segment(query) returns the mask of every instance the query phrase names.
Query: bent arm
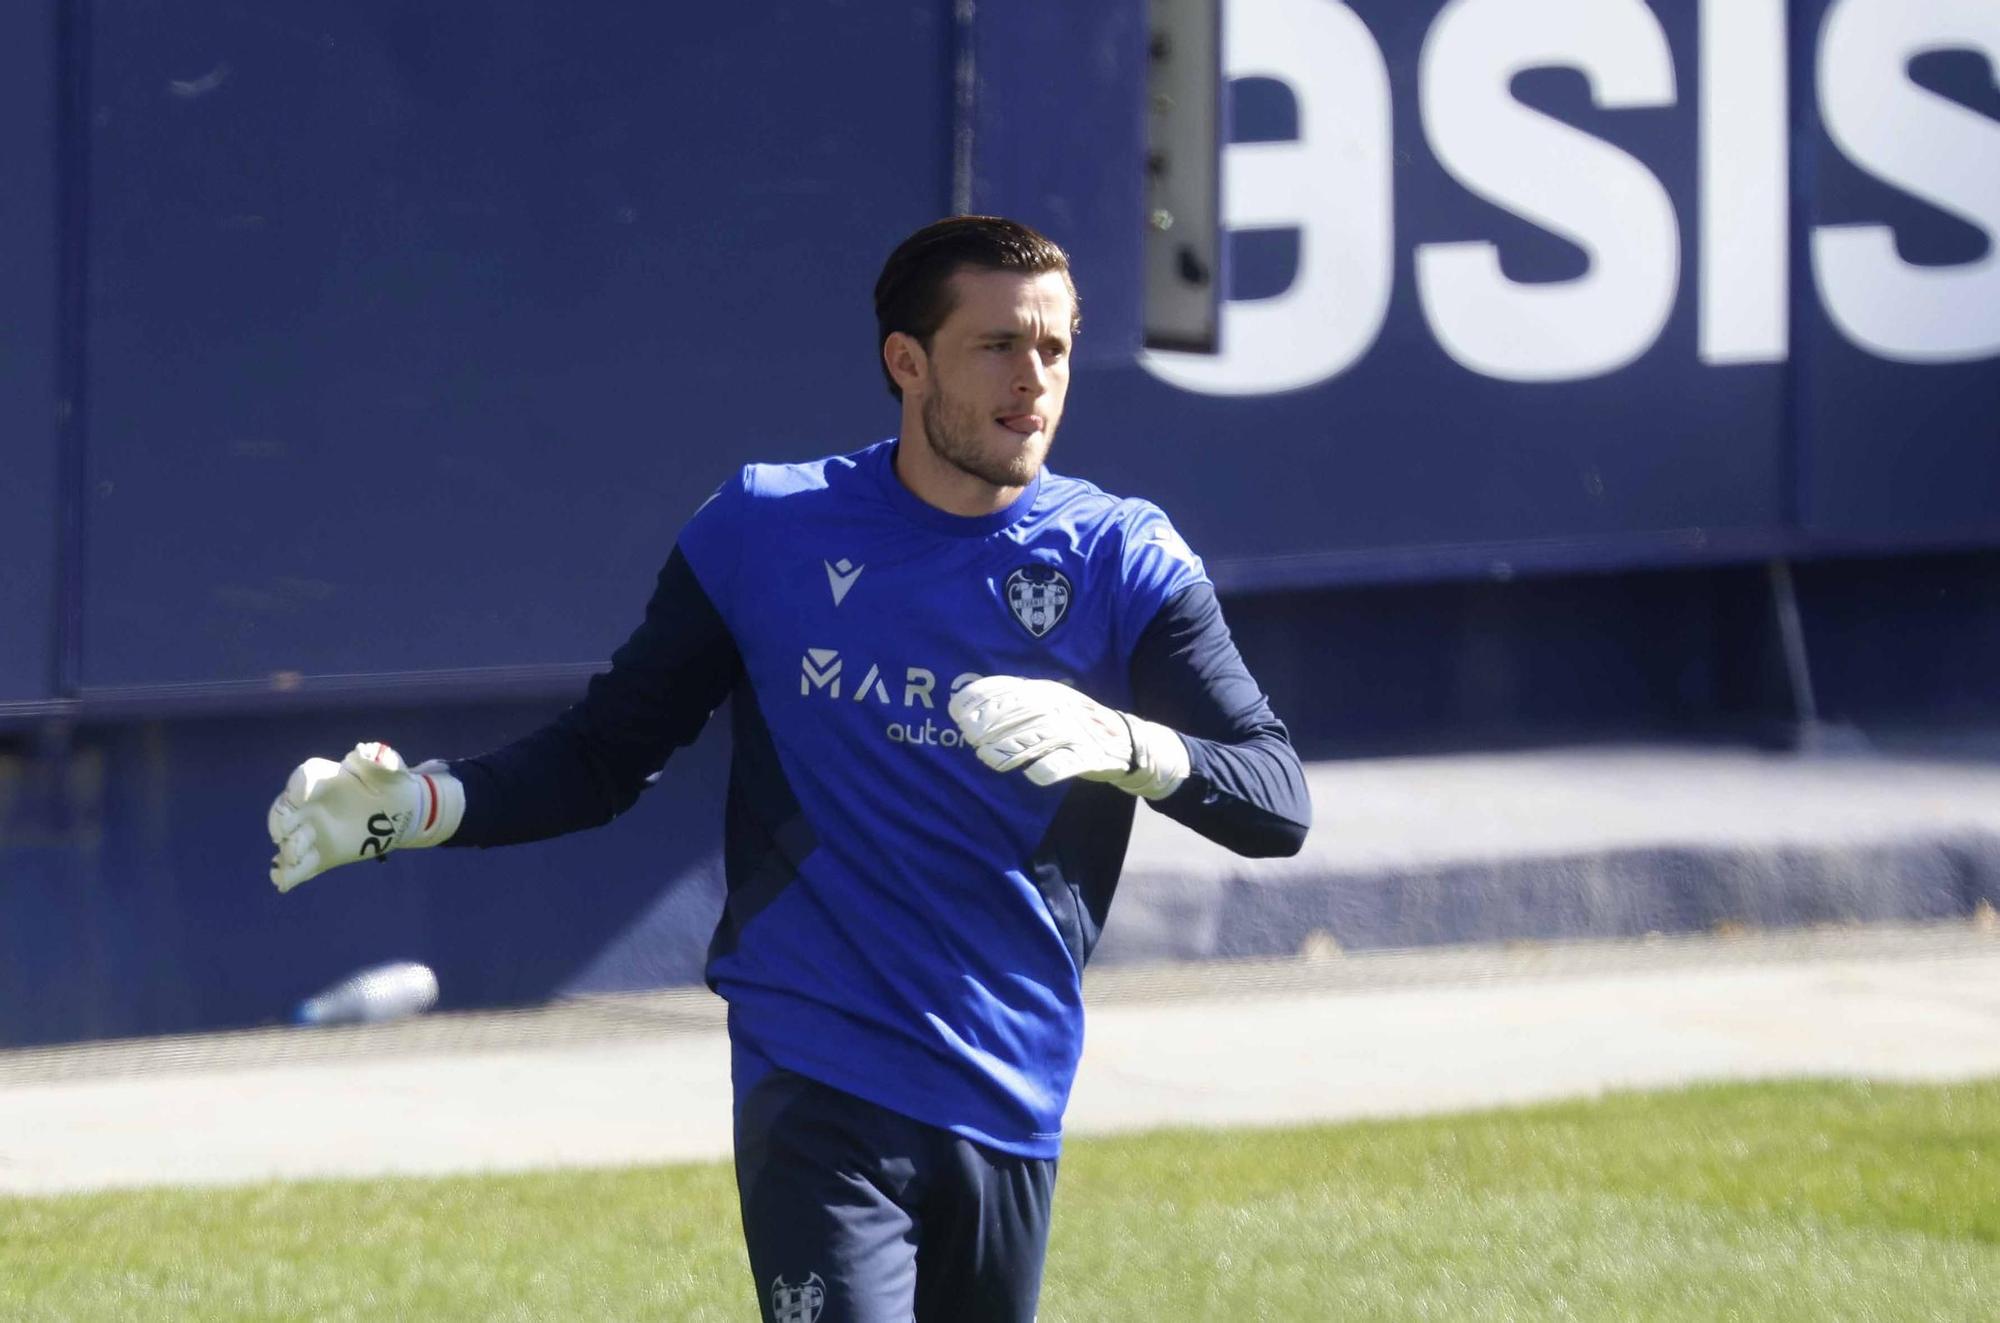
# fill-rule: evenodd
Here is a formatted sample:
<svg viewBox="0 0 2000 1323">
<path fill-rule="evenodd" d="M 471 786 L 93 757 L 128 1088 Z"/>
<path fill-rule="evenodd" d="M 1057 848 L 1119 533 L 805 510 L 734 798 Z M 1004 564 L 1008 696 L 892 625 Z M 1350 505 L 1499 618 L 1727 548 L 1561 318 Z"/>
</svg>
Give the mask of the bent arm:
<svg viewBox="0 0 2000 1323">
<path fill-rule="evenodd" d="M 612 656 L 610 668 L 592 677 L 585 697 L 543 728 L 493 752 L 448 764 L 465 789 L 465 815 L 449 846 L 493 846 L 534 841 L 604 824 L 631 806 L 675 750 L 692 743 L 715 708 L 728 696 L 742 670 L 734 639 L 677 547 L 662 570 L 642 623 Z"/>
<path fill-rule="evenodd" d="M 1136 645 L 1129 665 L 1135 713 L 1179 732 L 1189 752 L 1190 774 L 1173 794 L 1151 802 L 1156 809 L 1243 856 L 1296 855 L 1311 824 L 1312 809 L 1300 761 L 1284 727 L 1243 663 L 1224 622 L 1218 600 L 1209 584 L 1199 583 L 1182 590 L 1159 610 Z"/>
</svg>

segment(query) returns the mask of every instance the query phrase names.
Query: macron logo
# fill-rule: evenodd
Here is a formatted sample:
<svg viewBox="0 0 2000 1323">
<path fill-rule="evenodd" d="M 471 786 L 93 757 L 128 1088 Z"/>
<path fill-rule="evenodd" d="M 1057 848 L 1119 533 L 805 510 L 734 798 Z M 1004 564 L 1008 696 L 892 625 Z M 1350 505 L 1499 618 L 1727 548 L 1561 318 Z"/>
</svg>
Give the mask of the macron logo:
<svg viewBox="0 0 2000 1323">
<path fill-rule="evenodd" d="M 865 565 L 854 565 L 845 557 L 835 562 L 824 562 L 832 597 L 836 607 L 840 604 L 865 568 Z"/>
</svg>

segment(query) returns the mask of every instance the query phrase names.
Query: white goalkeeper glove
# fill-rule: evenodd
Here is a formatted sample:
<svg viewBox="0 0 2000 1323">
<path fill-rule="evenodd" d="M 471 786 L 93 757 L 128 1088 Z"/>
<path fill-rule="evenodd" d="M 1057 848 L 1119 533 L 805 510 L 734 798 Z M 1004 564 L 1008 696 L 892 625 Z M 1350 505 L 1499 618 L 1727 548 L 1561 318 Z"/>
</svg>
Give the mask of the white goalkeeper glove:
<svg viewBox="0 0 2000 1323">
<path fill-rule="evenodd" d="M 267 828 L 277 850 L 269 878 L 281 893 L 335 866 L 383 856 L 395 849 L 435 846 L 450 838 L 460 825 L 464 807 L 464 787 L 437 761 L 406 769 L 401 756 L 387 744 L 361 743 L 339 763 L 314 757 L 295 769 L 267 815 Z"/>
<path fill-rule="evenodd" d="M 1048 786 L 1074 777 L 1107 783 L 1146 799 L 1161 799 L 1174 792 L 1190 773 L 1189 755 L 1180 735 L 1167 727 L 1104 706 L 1066 685 L 1050 680 L 991 675 L 966 685 L 951 698 L 949 712 L 983 764 L 1001 773 L 1024 767 L 1026 776 L 1037 785 Z"/>
</svg>

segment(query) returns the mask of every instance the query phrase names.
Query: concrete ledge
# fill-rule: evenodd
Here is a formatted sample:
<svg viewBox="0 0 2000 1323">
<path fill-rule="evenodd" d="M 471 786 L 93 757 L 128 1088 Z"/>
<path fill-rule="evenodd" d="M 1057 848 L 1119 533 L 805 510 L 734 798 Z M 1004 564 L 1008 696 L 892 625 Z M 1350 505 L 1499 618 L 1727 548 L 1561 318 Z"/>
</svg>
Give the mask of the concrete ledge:
<svg viewBox="0 0 2000 1323">
<path fill-rule="evenodd" d="M 1239 860 L 1154 814 L 1143 814 L 1100 956 L 1108 962 L 1282 956 L 1325 945 L 1356 950 L 1521 940 L 1612 938 L 1833 924 L 1907 923 L 1969 917 L 1985 906 L 2000 908 L 2000 770 L 1982 763 L 1774 756 L 1749 751 L 1624 750 L 1318 764 L 1308 772 L 1319 819 L 1305 852 L 1290 860 Z"/>
</svg>

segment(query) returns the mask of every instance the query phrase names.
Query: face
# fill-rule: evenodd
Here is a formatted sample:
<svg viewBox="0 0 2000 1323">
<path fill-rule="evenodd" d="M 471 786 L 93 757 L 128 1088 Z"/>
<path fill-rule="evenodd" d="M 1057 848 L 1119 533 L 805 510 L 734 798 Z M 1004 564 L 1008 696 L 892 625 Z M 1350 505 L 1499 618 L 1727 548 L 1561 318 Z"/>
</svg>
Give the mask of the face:
<svg viewBox="0 0 2000 1323">
<path fill-rule="evenodd" d="M 1033 275 L 967 269 L 951 277 L 956 302 L 931 342 L 921 401 L 921 416 L 931 449 L 948 465 L 995 487 L 1020 487 L 1033 480 L 1044 461 L 1061 418 L 1069 380 L 1074 302 L 1062 272 Z"/>
</svg>

